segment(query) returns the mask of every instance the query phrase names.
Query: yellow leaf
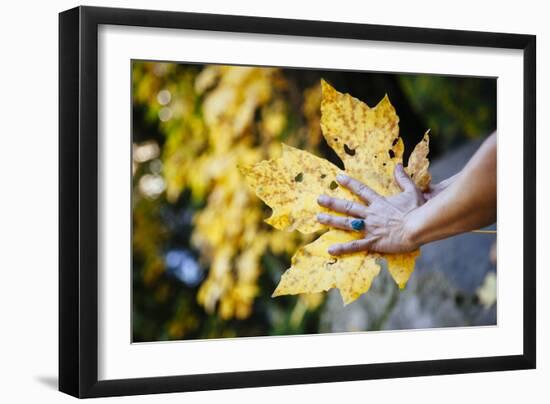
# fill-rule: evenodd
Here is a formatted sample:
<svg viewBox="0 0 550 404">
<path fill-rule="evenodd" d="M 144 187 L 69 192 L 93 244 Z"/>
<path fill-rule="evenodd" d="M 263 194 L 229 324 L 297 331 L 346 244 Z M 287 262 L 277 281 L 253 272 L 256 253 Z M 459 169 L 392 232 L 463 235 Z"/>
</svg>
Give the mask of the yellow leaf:
<svg viewBox="0 0 550 404">
<path fill-rule="evenodd" d="M 398 117 L 387 95 L 373 108 L 347 94 L 341 94 L 322 79 L 321 124 L 322 132 L 327 142 L 344 163 L 346 174 L 364 183 L 384 197 L 398 194 L 400 190 L 393 177 L 395 166 L 402 162 L 404 147 L 402 140 L 399 136 Z M 324 194 L 348 200 L 357 199 L 353 194 L 338 185 L 335 180 L 340 168 L 327 161 L 304 151 L 284 145 L 282 156 L 276 159 L 263 161 L 249 167 L 240 167 L 249 185 L 263 201 L 273 209 L 273 215 L 265 221 L 278 229 L 290 231 L 297 230 L 303 233 L 311 233 L 324 228 L 316 219 L 316 214 L 326 210 L 317 204 L 318 195 Z M 346 305 L 367 291 L 380 269 L 377 259 L 382 257 L 386 260 L 390 274 L 400 288 L 404 287 L 414 269 L 414 262 L 420 251 L 404 254 L 383 254 L 364 252 L 335 257 L 327 253 L 329 245 L 347 242 L 362 237 L 356 233 L 330 229 L 314 242 L 299 249 L 292 259 L 292 266 L 283 275 L 273 296 L 327 291 L 332 288 L 338 288 Z M 429 138 L 427 131 L 423 139 L 415 148 L 409 160 L 407 171 L 421 188 L 428 188 L 430 180 L 428 165 Z"/>
<path fill-rule="evenodd" d="M 337 185 L 335 178 L 340 169 L 328 161 L 296 148 L 283 144 L 282 157 L 272 160 L 264 160 L 250 167 L 241 167 L 241 171 L 244 175 L 249 185 L 255 190 L 256 194 L 272 208 L 274 213 L 265 221 L 277 229 L 289 231 L 297 230 L 305 234 L 320 230 L 325 227 L 316 221 L 316 215 L 323 210 L 317 203 L 318 196 L 323 193 L 336 197 L 349 199 L 353 197 L 351 193 Z"/>
<path fill-rule="evenodd" d="M 386 260 L 388 266 L 388 270 L 394 280 L 400 288 L 404 288 L 408 280 L 414 269 L 415 259 L 420 255 L 420 251 L 418 250 L 410 253 L 398 254 L 381 254 Z"/>
<path fill-rule="evenodd" d="M 481 303 L 483 304 L 486 309 L 492 306 L 496 301 L 497 295 L 497 291 L 496 272 L 488 272 L 481 286 L 477 290 L 477 294 Z"/>
<path fill-rule="evenodd" d="M 354 234 L 339 230 L 330 230 L 313 242 L 298 250 L 292 259 L 292 266 L 283 275 L 280 282 L 272 296 L 305 293 L 313 293 L 325 291 L 335 287 L 339 289 L 345 304 L 352 302 L 369 289 L 373 279 L 378 275 L 380 268 L 375 262 L 376 258 L 365 254 L 352 254 L 340 257 L 334 257 L 327 253 L 328 247 L 335 243 L 350 241 L 357 238 Z"/>
<path fill-rule="evenodd" d="M 409 158 L 408 165 L 406 171 L 411 177 L 419 188 L 423 191 L 427 191 L 431 181 L 431 176 L 428 170 L 429 162 L 427 156 L 429 152 L 429 129 L 424 135 L 423 139 L 415 147 Z"/>
<path fill-rule="evenodd" d="M 381 195 L 390 195 L 399 192 L 399 187 L 393 182 L 393 174 L 395 165 L 402 162 L 402 158 L 404 146 L 400 137 L 398 125 L 399 119 L 387 95 L 373 108 L 348 94 L 343 94 L 338 92 L 322 79 L 321 127 L 325 138 L 330 147 L 335 151 L 344 163 L 346 174 L 368 185 Z"/>
</svg>

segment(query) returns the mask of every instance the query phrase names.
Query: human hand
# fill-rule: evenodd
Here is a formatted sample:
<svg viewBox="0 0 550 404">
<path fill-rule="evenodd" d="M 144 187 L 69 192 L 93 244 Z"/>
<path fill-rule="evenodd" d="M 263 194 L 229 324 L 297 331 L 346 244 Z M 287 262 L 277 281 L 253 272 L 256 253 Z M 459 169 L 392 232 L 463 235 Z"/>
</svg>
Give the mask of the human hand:
<svg viewBox="0 0 550 404">
<path fill-rule="evenodd" d="M 419 247 L 412 239 L 407 229 L 407 216 L 414 210 L 426 202 L 425 196 L 406 173 L 402 164 L 397 164 L 394 173 L 395 180 L 403 192 L 386 198 L 378 194 L 366 185 L 352 178 L 342 175 L 337 175 L 337 181 L 359 197 L 364 203 L 335 198 L 322 194 L 318 199 L 318 204 L 347 216 L 337 216 L 323 213 L 318 215 L 317 219 L 320 223 L 340 229 L 359 232 L 363 234 L 363 238 L 346 243 L 332 245 L 327 252 L 333 255 L 338 255 L 362 251 L 373 251 L 389 253 L 401 253 L 413 251 Z"/>
</svg>

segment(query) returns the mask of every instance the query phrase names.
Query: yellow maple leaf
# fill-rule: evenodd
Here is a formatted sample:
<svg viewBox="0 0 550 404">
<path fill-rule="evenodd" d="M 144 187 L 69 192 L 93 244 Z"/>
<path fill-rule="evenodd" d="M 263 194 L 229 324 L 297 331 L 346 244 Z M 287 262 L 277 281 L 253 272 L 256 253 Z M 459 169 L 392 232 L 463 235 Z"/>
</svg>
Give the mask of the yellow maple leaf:
<svg viewBox="0 0 550 404">
<path fill-rule="evenodd" d="M 395 166 L 402 162 L 404 147 L 402 140 L 399 136 L 398 117 L 387 95 L 373 108 L 348 94 L 340 93 L 322 79 L 321 124 L 322 132 L 327 142 L 345 164 L 345 174 L 364 183 L 381 195 L 388 196 L 398 194 L 400 190 L 393 177 Z M 272 215 L 265 221 L 277 229 L 289 231 L 297 230 L 306 234 L 327 228 L 316 220 L 317 214 L 327 210 L 317 204 L 317 197 L 322 194 L 349 200 L 359 200 L 351 192 L 339 186 L 335 180 L 336 176 L 341 170 L 333 164 L 309 153 L 283 144 L 282 156 L 276 159 L 263 161 L 248 167 L 240 167 L 249 185 L 263 201 L 272 208 Z M 352 302 L 369 289 L 372 282 L 380 271 L 379 258 L 385 258 L 391 276 L 400 288 L 404 287 L 414 269 L 414 264 L 419 251 L 403 254 L 386 254 L 363 252 L 334 257 L 327 252 L 329 245 L 346 242 L 362 237 L 359 233 L 331 229 L 309 244 L 299 249 L 292 258 L 292 265 L 283 275 L 272 296 L 292 294 L 313 293 L 338 288 L 345 304 Z M 427 131 L 412 153 L 406 171 L 421 189 L 427 190 L 431 179 L 428 169 L 429 136 Z"/>
</svg>

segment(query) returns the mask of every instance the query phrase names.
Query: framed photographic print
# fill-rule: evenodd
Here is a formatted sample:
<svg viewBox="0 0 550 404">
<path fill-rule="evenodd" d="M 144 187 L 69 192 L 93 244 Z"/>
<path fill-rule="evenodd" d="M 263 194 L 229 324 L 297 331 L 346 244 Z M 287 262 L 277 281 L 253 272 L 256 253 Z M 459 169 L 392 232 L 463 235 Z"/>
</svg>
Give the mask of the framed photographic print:
<svg viewBox="0 0 550 404">
<path fill-rule="evenodd" d="M 60 261 L 59 390 L 78 397 L 92 397 L 535 368 L 535 77 L 536 39 L 527 35 L 172 12 L 79 7 L 60 13 Z"/>
</svg>

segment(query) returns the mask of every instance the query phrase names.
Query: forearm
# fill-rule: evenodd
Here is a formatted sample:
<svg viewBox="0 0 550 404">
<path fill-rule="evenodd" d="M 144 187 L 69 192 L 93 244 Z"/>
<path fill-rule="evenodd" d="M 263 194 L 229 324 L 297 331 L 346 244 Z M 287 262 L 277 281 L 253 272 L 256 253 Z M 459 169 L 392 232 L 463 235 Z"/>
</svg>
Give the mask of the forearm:
<svg viewBox="0 0 550 404">
<path fill-rule="evenodd" d="M 440 182 L 441 183 L 431 185 L 429 191 L 423 194 L 426 200 L 432 199 L 433 198 L 439 194 L 447 188 L 458 179 L 462 172 L 458 172 L 452 176 Z"/>
<path fill-rule="evenodd" d="M 410 213 L 406 220 L 407 235 L 415 244 L 419 245 L 483 227 L 495 222 L 496 218 L 496 135 L 494 134 L 487 139 L 461 172 L 450 185 L 420 207 Z"/>
</svg>

